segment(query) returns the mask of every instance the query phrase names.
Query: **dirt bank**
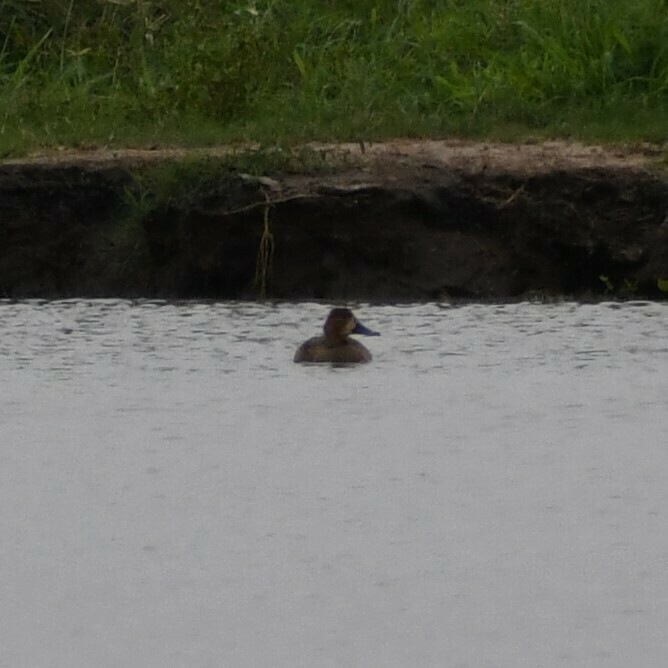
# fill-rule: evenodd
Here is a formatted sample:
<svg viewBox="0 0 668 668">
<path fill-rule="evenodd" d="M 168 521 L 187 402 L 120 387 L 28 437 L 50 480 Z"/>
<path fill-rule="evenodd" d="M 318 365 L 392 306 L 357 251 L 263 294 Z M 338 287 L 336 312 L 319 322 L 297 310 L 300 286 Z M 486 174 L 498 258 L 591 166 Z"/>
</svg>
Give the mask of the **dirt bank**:
<svg viewBox="0 0 668 668">
<path fill-rule="evenodd" d="M 562 143 L 523 145 L 481 144 L 449 141 L 399 142 L 371 145 L 308 146 L 309 158 L 269 164 L 262 177 L 245 175 L 246 158 L 238 160 L 227 150 L 86 151 L 0 162 L 0 295 L 7 297 L 116 296 L 249 298 L 260 296 L 293 299 L 431 300 L 451 297 L 505 299 L 531 294 L 581 296 L 663 296 L 658 283 L 668 277 L 668 175 L 664 153 L 652 147 L 605 149 Z M 179 196 L 156 197 L 143 177 L 157 166 L 185 160 L 195 169 L 194 157 L 225 161 L 213 186 L 180 190 Z"/>
</svg>

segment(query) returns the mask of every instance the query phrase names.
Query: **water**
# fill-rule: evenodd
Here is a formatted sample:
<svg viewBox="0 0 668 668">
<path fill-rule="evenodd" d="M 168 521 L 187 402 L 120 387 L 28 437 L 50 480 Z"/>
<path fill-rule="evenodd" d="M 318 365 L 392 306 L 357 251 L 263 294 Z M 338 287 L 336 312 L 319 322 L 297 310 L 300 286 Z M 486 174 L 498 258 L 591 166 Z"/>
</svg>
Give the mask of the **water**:
<svg viewBox="0 0 668 668">
<path fill-rule="evenodd" d="M 357 316 L 383 336 L 367 340 L 375 362 L 358 368 L 303 367 L 290 361 L 296 345 L 319 330 L 328 308 L 321 305 L 192 304 L 60 301 L 0 304 L 0 502 L 0 664 L 13 667 L 387 667 L 526 668 L 568 666 L 657 668 L 668 657 L 668 418 L 666 413 L 668 305 L 647 303 L 603 304 L 357 307 Z"/>
</svg>

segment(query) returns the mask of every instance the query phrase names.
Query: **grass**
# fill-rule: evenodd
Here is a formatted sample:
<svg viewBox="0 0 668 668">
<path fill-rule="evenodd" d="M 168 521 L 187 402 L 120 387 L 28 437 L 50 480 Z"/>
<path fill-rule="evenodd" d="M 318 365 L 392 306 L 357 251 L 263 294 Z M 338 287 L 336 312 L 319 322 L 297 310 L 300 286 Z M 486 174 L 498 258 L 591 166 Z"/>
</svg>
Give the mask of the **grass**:
<svg viewBox="0 0 668 668">
<path fill-rule="evenodd" d="M 16 155 L 38 147 L 182 145 L 187 146 L 256 142 L 271 146 L 294 144 L 310 140 L 379 140 L 391 137 L 469 137 L 513 140 L 564 136 L 588 141 L 666 141 L 668 129 L 668 0 L 343 0 L 255 0 L 186 3 L 178 0 L 0 0 L 0 155 Z"/>
</svg>

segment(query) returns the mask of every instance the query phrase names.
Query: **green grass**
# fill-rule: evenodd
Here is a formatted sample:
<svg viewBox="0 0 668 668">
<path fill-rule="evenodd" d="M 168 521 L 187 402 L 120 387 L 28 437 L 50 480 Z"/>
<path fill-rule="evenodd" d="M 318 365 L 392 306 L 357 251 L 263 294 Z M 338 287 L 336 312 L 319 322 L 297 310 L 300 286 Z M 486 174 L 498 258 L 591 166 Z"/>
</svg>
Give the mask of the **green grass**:
<svg viewBox="0 0 668 668">
<path fill-rule="evenodd" d="M 258 142 L 268 145 L 292 144 L 310 140 L 378 140 L 391 137 L 478 137 L 496 139 L 563 137 L 592 141 L 666 141 L 668 131 L 668 0 L 264 0 L 183 2 L 179 0 L 0 0 L 0 155 L 18 154 L 39 147 L 104 145 L 109 146 L 181 145 Z"/>
</svg>

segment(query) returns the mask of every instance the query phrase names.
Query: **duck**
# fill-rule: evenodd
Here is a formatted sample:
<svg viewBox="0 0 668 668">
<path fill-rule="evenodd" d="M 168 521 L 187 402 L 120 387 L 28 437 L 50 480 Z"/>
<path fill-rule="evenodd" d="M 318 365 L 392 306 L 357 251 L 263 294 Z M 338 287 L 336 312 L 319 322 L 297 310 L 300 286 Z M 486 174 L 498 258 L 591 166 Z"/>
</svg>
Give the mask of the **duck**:
<svg viewBox="0 0 668 668">
<path fill-rule="evenodd" d="M 349 338 L 351 334 L 359 334 L 367 336 L 379 336 L 378 332 L 373 331 L 362 325 L 348 308 L 335 308 L 330 311 L 324 325 L 324 336 L 316 336 L 309 339 L 300 345 L 294 356 L 294 363 L 317 363 L 350 364 L 366 363 L 372 361 L 372 356 L 369 350 L 356 340 Z"/>
</svg>

